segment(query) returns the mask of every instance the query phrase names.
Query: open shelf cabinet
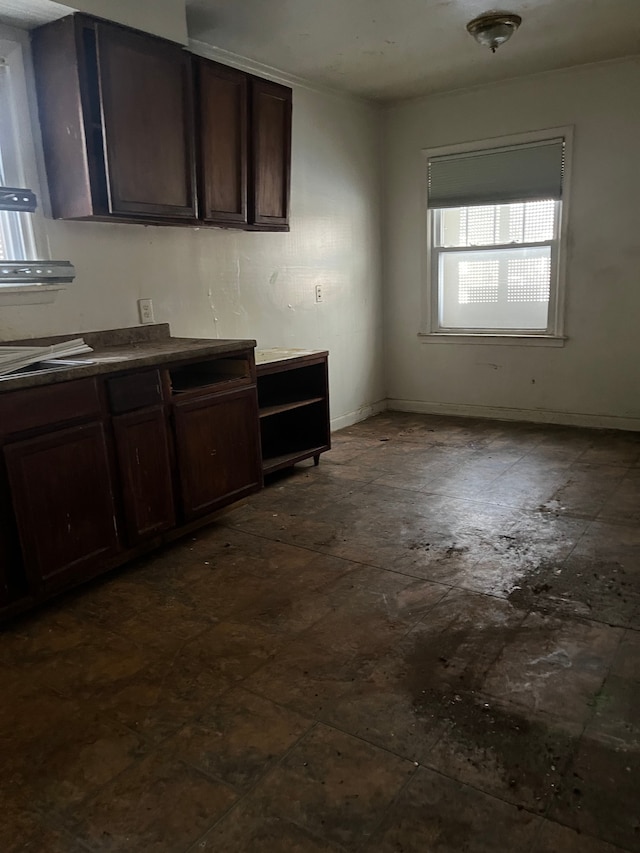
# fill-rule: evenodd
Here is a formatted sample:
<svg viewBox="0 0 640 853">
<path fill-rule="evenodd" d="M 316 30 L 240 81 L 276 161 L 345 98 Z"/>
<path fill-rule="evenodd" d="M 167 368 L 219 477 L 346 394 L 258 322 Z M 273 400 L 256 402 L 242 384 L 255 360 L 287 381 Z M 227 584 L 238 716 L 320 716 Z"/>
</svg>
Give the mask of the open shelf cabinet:
<svg viewBox="0 0 640 853">
<path fill-rule="evenodd" d="M 313 457 L 315 464 L 319 463 L 320 454 L 330 448 L 328 369 L 328 353 L 324 351 L 278 350 L 263 350 L 256 353 L 256 364 L 263 474 L 267 475 Z"/>
</svg>

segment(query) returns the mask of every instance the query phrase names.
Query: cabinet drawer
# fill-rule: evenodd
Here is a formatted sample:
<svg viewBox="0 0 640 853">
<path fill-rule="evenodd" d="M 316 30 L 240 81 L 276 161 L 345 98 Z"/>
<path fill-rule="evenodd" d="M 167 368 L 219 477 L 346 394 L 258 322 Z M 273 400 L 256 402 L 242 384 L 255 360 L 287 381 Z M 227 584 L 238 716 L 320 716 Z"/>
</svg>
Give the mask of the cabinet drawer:
<svg viewBox="0 0 640 853">
<path fill-rule="evenodd" d="M 95 379 L 91 378 L 11 392 L 0 396 L 0 435 L 8 435 L 75 420 L 92 418 L 100 414 L 100 403 Z"/>
<path fill-rule="evenodd" d="M 118 377 L 107 381 L 107 385 L 111 411 L 116 414 L 122 414 L 144 408 L 155 406 L 162 402 L 162 385 L 159 370 L 152 370 Z"/>
</svg>

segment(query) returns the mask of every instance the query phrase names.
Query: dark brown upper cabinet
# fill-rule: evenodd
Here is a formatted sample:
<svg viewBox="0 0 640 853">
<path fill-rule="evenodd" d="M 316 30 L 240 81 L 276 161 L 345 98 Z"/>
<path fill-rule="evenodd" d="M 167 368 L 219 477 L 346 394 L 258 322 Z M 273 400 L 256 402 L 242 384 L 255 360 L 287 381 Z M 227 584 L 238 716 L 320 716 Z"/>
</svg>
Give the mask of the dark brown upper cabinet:
<svg viewBox="0 0 640 853">
<path fill-rule="evenodd" d="M 199 224 L 255 230 L 285 231 L 289 229 L 292 89 L 188 53 L 180 45 L 82 14 L 77 14 L 34 30 L 32 39 L 40 117 L 53 216 L 64 219 L 90 219 L 190 225 Z"/>
<path fill-rule="evenodd" d="M 145 221 L 197 221 L 191 65 L 190 56 L 179 45 L 82 15 L 75 15 L 34 30 L 32 39 L 40 115 L 53 215 L 57 218 L 88 218 Z"/>
<path fill-rule="evenodd" d="M 289 220 L 292 96 L 292 90 L 287 87 L 257 78 L 251 78 L 251 133 L 252 161 L 250 214 L 252 223 L 261 228 L 281 230 L 288 226 Z"/>
<path fill-rule="evenodd" d="M 194 62 L 196 70 L 199 143 L 201 218 L 208 223 L 224 225 L 243 226 L 247 224 L 248 106 L 248 81 L 245 73 L 196 56 Z"/>
</svg>

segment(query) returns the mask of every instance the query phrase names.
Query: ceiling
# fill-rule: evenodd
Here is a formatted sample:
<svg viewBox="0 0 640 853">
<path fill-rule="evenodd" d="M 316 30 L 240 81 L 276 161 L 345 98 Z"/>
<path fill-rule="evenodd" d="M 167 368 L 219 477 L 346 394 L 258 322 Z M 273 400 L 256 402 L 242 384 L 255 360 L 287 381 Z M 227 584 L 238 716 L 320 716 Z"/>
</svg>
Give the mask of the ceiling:
<svg viewBox="0 0 640 853">
<path fill-rule="evenodd" d="M 73 9 L 49 0 L 0 0 L 0 22 L 13 26 L 29 29 L 36 26 L 56 20 L 71 13 Z"/>
<path fill-rule="evenodd" d="M 507 0 L 499 9 L 520 13 L 524 21 L 518 33 L 494 55 L 474 42 L 464 28 L 469 19 L 491 9 L 491 0 L 186 0 L 190 37 L 318 84 L 344 90 L 364 98 L 387 101 L 457 88 L 548 70 L 640 53 L 640 0 Z"/>
</svg>

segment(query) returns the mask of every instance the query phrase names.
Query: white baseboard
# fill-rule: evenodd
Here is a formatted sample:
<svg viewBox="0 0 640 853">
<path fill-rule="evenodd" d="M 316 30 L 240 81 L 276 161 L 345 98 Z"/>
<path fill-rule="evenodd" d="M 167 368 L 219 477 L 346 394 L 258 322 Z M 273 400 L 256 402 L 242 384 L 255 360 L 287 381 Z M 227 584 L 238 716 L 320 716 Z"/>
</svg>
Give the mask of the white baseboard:
<svg viewBox="0 0 640 853">
<path fill-rule="evenodd" d="M 388 410 L 438 415 L 446 415 L 504 420 L 512 420 L 584 427 L 640 431 L 640 418 L 635 418 L 538 410 L 429 402 L 393 399 L 387 399 Z"/>
<path fill-rule="evenodd" d="M 363 407 L 353 412 L 348 413 L 337 418 L 331 419 L 331 431 L 336 431 L 366 419 L 374 415 L 381 413 L 387 409 L 387 400 L 382 400 Z"/>
</svg>

